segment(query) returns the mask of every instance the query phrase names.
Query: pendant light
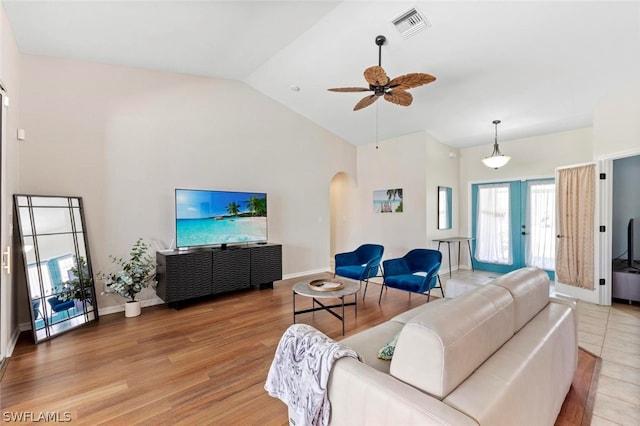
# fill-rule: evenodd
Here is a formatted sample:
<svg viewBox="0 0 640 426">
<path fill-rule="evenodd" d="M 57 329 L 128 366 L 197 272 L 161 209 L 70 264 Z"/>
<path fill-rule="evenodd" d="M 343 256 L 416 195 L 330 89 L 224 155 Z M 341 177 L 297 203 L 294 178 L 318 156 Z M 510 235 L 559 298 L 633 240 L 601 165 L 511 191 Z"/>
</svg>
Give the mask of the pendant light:
<svg viewBox="0 0 640 426">
<path fill-rule="evenodd" d="M 507 164 L 511 158 L 510 156 L 506 156 L 501 153 L 498 145 L 497 138 L 497 126 L 502 122 L 499 120 L 495 120 L 492 122 L 495 126 L 495 141 L 493 147 L 493 151 L 491 155 L 487 157 L 485 157 L 482 161 L 486 166 L 495 169 L 497 169 Z"/>
</svg>

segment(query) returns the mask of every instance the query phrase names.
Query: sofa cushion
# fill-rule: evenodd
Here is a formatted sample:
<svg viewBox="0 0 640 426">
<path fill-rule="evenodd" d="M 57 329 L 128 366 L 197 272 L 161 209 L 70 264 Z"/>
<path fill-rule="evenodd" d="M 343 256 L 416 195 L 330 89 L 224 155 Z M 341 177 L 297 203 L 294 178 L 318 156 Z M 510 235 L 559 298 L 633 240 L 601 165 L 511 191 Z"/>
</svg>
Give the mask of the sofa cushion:
<svg viewBox="0 0 640 426">
<path fill-rule="evenodd" d="M 403 323 L 392 321 L 388 321 L 348 337 L 339 342 L 355 350 L 361 357 L 363 362 L 377 370 L 389 374 L 390 361 L 379 359 L 377 355 L 381 347 L 392 339 L 394 335 L 398 334 L 404 325 Z"/>
<path fill-rule="evenodd" d="M 508 290 L 511 294 L 514 300 L 515 314 L 515 333 L 523 327 L 549 303 L 549 278 L 547 274 L 544 270 L 533 267 L 527 267 L 509 273 L 499 277 L 488 284 L 502 287 Z"/>
<path fill-rule="evenodd" d="M 425 281 L 425 277 L 418 275 L 409 273 L 409 274 L 390 276 L 385 278 L 385 283 L 390 285 L 391 287 L 407 291 L 413 292 L 417 292 Z"/>
<path fill-rule="evenodd" d="M 393 356 L 399 335 L 399 332 L 390 339 L 378 352 L 377 358 L 387 361 L 391 360 Z"/>
<path fill-rule="evenodd" d="M 433 309 L 434 306 L 447 302 L 449 299 L 442 298 L 434 299 L 432 298 L 429 302 L 411 309 L 400 314 L 392 318 L 392 321 L 399 322 L 405 324 L 411 319 L 422 312 L 428 309 Z"/>
<path fill-rule="evenodd" d="M 513 300 L 509 291 L 499 286 L 485 286 L 444 303 L 437 304 L 410 319 L 401 331 L 389 370 L 391 375 L 441 400 L 453 390 L 514 334 L 514 311 Z"/>
<path fill-rule="evenodd" d="M 575 331 L 576 315 L 569 306 L 561 303 L 550 303 L 530 321 L 463 383 L 444 399 L 444 402 L 472 417 L 481 425 L 552 425 L 555 421 L 572 381 L 577 366 L 577 341 Z"/>
</svg>

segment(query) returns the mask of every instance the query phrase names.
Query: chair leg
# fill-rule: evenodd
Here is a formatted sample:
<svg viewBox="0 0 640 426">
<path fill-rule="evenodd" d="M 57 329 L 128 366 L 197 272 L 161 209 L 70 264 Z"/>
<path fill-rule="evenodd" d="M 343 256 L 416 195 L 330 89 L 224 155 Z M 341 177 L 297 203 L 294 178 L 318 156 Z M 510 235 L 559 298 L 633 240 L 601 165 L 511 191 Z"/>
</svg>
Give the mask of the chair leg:
<svg viewBox="0 0 640 426">
<path fill-rule="evenodd" d="M 363 293 L 363 301 L 365 298 L 368 286 L 368 277 L 365 281 L 365 289 Z M 362 281 L 359 283 L 362 284 Z"/>
<path fill-rule="evenodd" d="M 427 293 L 427 304 L 430 300 L 430 290 L 432 289 L 429 289 Z"/>
<path fill-rule="evenodd" d="M 383 291 L 386 287 L 385 283 L 384 282 L 383 280 L 383 284 L 382 282 L 379 298 L 379 302 L 377 303 L 381 304 L 381 299 Z"/>
</svg>

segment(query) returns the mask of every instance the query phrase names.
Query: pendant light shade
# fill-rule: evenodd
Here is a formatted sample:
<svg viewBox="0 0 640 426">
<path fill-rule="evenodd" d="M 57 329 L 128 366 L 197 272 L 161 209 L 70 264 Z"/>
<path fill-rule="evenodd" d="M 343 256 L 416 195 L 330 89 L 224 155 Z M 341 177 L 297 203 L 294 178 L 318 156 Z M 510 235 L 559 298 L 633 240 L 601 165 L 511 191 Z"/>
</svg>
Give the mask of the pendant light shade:
<svg viewBox="0 0 640 426">
<path fill-rule="evenodd" d="M 500 151 L 497 140 L 497 126 L 502 122 L 499 120 L 494 120 L 493 123 L 495 126 L 495 139 L 493 147 L 493 151 L 491 155 L 483 159 L 482 162 L 488 167 L 495 169 L 502 167 L 508 163 L 511 158 L 510 156 L 503 155 Z"/>
</svg>

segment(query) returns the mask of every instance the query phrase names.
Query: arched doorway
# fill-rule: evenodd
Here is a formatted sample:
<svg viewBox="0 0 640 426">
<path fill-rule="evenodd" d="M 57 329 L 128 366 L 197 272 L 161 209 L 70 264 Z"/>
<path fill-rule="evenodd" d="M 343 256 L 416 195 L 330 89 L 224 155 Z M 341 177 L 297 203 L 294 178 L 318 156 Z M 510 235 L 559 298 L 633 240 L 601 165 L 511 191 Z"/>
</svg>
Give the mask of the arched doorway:
<svg viewBox="0 0 640 426">
<path fill-rule="evenodd" d="M 352 225 L 352 219 L 356 214 L 357 205 L 356 200 L 356 189 L 355 180 L 347 174 L 343 172 L 339 172 L 332 178 L 329 189 L 330 205 L 330 258 L 329 263 L 333 271 L 334 264 L 334 254 L 342 252 L 352 250 L 352 243 L 355 231 Z"/>
</svg>

